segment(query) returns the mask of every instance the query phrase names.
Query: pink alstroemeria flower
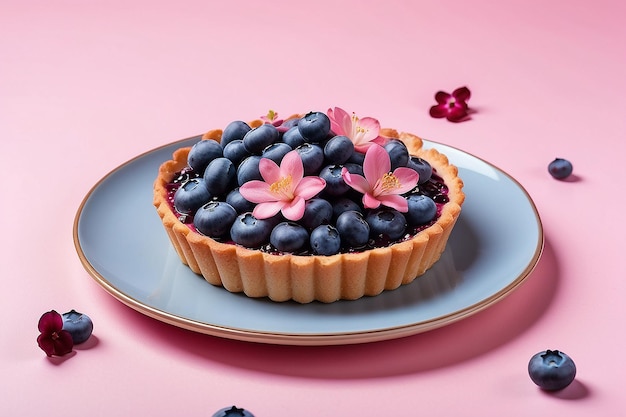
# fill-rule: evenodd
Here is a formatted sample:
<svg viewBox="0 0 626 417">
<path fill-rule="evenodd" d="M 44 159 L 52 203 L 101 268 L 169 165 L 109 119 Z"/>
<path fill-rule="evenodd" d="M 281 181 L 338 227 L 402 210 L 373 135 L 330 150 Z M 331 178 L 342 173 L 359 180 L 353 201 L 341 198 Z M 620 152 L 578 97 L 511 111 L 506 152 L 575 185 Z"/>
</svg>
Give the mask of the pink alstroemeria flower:
<svg viewBox="0 0 626 417">
<path fill-rule="evenodd" d="M 365 153 L 370 146 L 374 143 L 383 144 L 384 138 L 379 136 L 380 129 L 380 125 L 377 119 L 370 117 L 359 118 L 353 113 L 351 115 L 339 107 L 332 109 L 328 109 L 327 114 L 331 123 L 331 130 L 337 135 L 341 135 L 350 138 L 358 152 Z"/>
<path fill-rule="evenodd" d="M 364 194 L 362 200 L 364 207 L 373 209 L 383 205 L 393 208 L 401 212 L 408 212 L 408 201 L 400 195 L 413 189 L 417 184 L 420 175 L 414 170 L 406 167 L 399 167 L 390 173 L 391 165 L 390 158 L 386 150 L 381 146 L 374 144 L 366 152 L 363 166 L 364 176 L 350 173 L 345 167 L 342 171 L 342 176 L 347 185 Z"/>
<path fill-rule="evenodd" d="M 38 336 L 37 341 L 40 348 L 45 352 L 48 357 L 55 356 L 62 356 L 71 352 L 73 348 L 73 340 L 71 334 L 67 330 L 63 330 L 63 317 L 57 312 L 52 310 L 42 315 L 38 323 L 38 328 L 41 334 Z"/>
<path fill-rule="evenodd" d="M 265 219 L 273 216 L 280 211 L 286 219 L 296 221 L 303 217 L 305 209 L 305 201 L 313 197 L 323 190 L 326 184 L 322 178 L 311 176 L 303 177 L 304 171 L 302 160 L 298 152 L 294 150 L 289 152 L 283 157 L 280 167 L 270 159 L 262 158 L 259 164 L 259 169 L 264 181 L 253 180 L 243 184 L 239 190 L 242 196 L 249 201 L 257 204 L 253 210 L 253 215 L 259 219 Z"/>
<path fill-rule="evenodd" d="M 435 118 L 445 118 L 449 121 L 454 122 L 462 121 L 468 114 L 469 107 L 468 107 L 467 102 L 472 94 L 467 87 L 456 88 L 451 94 L 446 92 L 440 91 L 435 94 L 435 99 L 438 104 L 430 108 L 430 115 Z"/>
</svg>

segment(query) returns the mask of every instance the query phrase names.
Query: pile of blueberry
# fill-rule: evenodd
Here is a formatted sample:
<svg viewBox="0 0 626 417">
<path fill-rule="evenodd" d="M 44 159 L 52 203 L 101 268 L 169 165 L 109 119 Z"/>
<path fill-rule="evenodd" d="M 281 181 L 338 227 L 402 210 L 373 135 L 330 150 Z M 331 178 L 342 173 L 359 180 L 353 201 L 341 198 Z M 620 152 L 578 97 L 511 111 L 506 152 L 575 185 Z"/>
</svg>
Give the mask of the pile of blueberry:
<svg viewBox="0 0 626 417">
<path fill-rule="evenodd" d="M 398 139 L 390 139 L 384 146 L 391 159 L 391 171 L 400 166 L 413 168 L 420 175 L 417 187 L 405 195 L 410 209 L 406 214 L 384 206 L 372 210 L 364 209 L 361 203 L 362 195 L 353 190 L 344 181 L 341 173 L 344 166 L 350 173 L 363 175 L 364 154 L 356 151 L 353 142 L 346 136 L 336 135 L 331 131 L 329 118 L 323 112 L 311 112 L 301 118 L 289 119 L 279 126 L 267 123 L 254 128 L 242 121 L 231 122 L 223 131 L 220 141 L 202 139 L 192 147 L 188 155 L 188 166 L 178 173 L 168 185 L 170 205 L 182 222 L 198 232 L 217 240 L 274 253 L 294 253 L 304 255 L 329 255 L 384 246 L 408 238 L 434 223 L 448 199 L 446 185 L 427 161 L 410 155 L 405 144 Z M 295 149 L 302 159 L 305 176 L 314 175 L 324 179 L 327 185 L 320 194 L 307 201 L 304 216 L 299 221 L 288 221 L 279 213 L 270 219 L 258 219 L 251 214 L 255 204 L 245 199 L 238 190 L 241 185 L 252 180 L 263 180 L 259 168 L 261 158 L 268 158 L 280 165 L 283 156 Z"/>
</svg>

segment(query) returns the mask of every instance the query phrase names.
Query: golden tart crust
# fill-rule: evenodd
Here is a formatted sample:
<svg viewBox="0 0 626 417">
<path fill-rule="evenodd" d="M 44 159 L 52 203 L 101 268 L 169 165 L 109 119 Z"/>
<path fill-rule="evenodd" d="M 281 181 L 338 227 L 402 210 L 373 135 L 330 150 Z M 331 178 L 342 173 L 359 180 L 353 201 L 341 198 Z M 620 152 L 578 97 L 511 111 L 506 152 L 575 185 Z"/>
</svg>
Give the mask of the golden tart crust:
<svg viewBox="0 0 626 417">
<path fill-rule="evenodd" d="M 328 303 L 340 300 L 354 300 L 366 296 L 375 296 L 386 290 L 392 290 L 411 282 L 424 273 L 439 259 L 446 246 L 450 234 L 459 216 L 464 199 L 463 182 L 458 176 L 458 169 L 449 163 L 446 156 L 433 149 L 424 149 L 422 139 L 412 134 L 398 132 L 392 129 L 381 129 L 381 135 L 392 138 L 398 138 L 406 144 L 410 154 L 427 160 L 443 179 L 448 189 L 449 202 L 445 204 L 437 221 L 432 225 L 409 239 L 388 246 L 355 253 L 343 253 L 330 256 L 303 256 L 288 254 L 276 255 L 227 243 L 222 243 L 193 231 L 180 221 L 169 205 L 167 185 L 174 178 L 175 174 L 187 166 L 187 156 L 191 147 L 178 149 L 173 154 L 173 159 L 161 164 L 154 186 L 154 204 L 170 240 L 182 262 L 187 265 L 194 273 L 202 275 L 207 282 L 235 293 L 243 292 L 248 297 L 266 297 L 277 302 L 292 300 L 300 303 L 319 302 Z M 203 134 L 203 139 L 221 140 L 222 130 L 216 129 Z M 254 128 L 264 122 L 258 120 L 249 124 Z"/>
</svg>

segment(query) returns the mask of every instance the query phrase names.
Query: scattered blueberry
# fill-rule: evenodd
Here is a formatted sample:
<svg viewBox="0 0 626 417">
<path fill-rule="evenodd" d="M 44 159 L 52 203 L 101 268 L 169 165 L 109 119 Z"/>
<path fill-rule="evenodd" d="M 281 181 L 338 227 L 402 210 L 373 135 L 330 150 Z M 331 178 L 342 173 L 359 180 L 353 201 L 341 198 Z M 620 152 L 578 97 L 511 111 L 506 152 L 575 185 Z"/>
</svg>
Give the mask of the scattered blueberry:
<svg viewBox="0 0 626 417">
<path fill-rule="evenodd" d="M 312 231 L 310 237 L 310 245 L 314 253 L 318 255 L 325 255 L 327 256 L 337 254 L 341 247 L 341 241 L 339 233 L 337 229 L 331 225 L 327 224 L 319 226 Z"/>
<path fill-rule="evenodd" d="M 199 232 L 206 236 L 217 238 L 225 236 L 230 230 L 232 224 L 237 216 L 237 213 L 233 207 L 224 202 L 212 201 L 199 208 L 194 217 L 194 225 Z"/>
<path fill-rule="evenodd" d="M 549 164 L 548 169 L 549 173 L 556 179 L 563 179 L 567 178 L 571 174 L 573 170 L 573 166 L 571 162 L 565 159 L 560 158 L 556 158 Z"/>
<path fill-rule="evenodd" d="M 188 154 L 188 165 L 196 172 L 202 173 L 204 170 L 213 159 L 223 156 L 222 146 L 217 142 L 213 140 L 201 140 L 193 145 Z"/>
<path fill-rule="evenodd" d="M 190 214 L 196 211 L 200 207 L 212 199 L 212 197 L 206 186 L 206 181 L 202 178 L 195 178 L 187 181 L 174 193 L 174 206 L 177 211 L 182 214 Z"/>
<path fill-rule="evenodd" d="M 533 382 L 541 388 L 548 391 L 553 391 L 560 390 L 568 386 L 574 379 L 576 375 L 576 367 L 572 359 L 566 354 L 557 350 L 548 350 L 535 354 L 530 360 L 528 366 L 528 373 Z"/>
<path fill-rule="evenodd" d="M 302 226 L 294 222 L 282 222 L 275 226 L 270 235 L 270 242 L 278 251 L 285 252 L 296 252 L 305 248 L 309 240 L 309 235 L 306 229 Z"/>
<path fill-rule="evenodd" d="M 320 142 L 326 138 L 330 131 L 330 120 L 327 115 L 321 112 L 310 112 L 300 119 L 297 126 L 300 133 L 307 141 L 314 143 Z"/>
<path fill-rule="evenodd" d="M 245 409 L 236 407 L 236 406 L 229 407 L 223 408 L 214 413 L 212 417 L 254 417 L 254 415 Z"/>
<path fill-rule="evenodd" d="M 72 310 L 62 315 L 63 321 L 63 330 L 67 330 L 71 335 L 74 344 L 81 344 L 88 340 L 92 333 L 93 329 L 93 322 L 87 315 L 80 313 L 72 309 Z"/>
<path fill-rule="evenodd" d="M 243 121 L 234 121 L 229 123 L 223 131 L 220 142 L 221 146 L 224 148 L 231 142 L 235 140 L 242 140 L 246 133 L 247 133 L 252 129 L 249 125 Z"/>
</svg>

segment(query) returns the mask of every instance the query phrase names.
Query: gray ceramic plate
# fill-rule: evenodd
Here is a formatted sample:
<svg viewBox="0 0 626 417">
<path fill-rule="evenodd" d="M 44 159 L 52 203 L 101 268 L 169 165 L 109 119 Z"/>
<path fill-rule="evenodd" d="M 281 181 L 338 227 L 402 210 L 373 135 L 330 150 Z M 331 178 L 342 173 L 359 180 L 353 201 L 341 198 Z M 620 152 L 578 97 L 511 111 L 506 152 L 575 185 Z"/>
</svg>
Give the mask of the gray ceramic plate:
<svg viewBox="0 0 626 417">
<path fill-rule="evenodd" d="M 146 315 L 176 326 L 220 337 L 277 344 L 318 345 L 359 343 L 403 337 L 447 325 L 489 307 L 517 288 L 536 266 L 543 248 L 543 231 L 537 210 L 529 195 L 515 179 L 483 160 L 446 145 L 425 141 L 425 147 L 433 147 L 445 154 L 458 169 L 465 186 L 466 199 L 460 217 L 440 261 L 424 275 L 410 284 L 377 296 L 328 304 L 275 303 L 265 299 L 252 299 L 210 285 L 182 264 L 170 244 L 152 202 L 152 186 L 160 164 L 169 159 L 175 149 L 195 143 L 199 138 L 195 137 L 176 142 L 145 153 L 116 168 L 95 185 L 86 196 L 77 213 L 74 225 L 74 241 L 79 257 L 89 274 L 108 292 L 120 301 Z"/>
</svg>

